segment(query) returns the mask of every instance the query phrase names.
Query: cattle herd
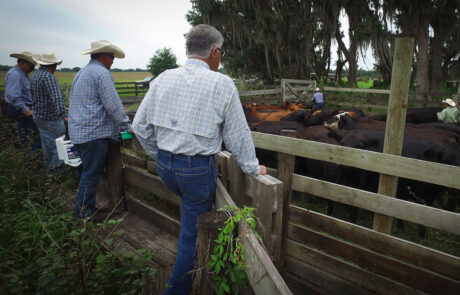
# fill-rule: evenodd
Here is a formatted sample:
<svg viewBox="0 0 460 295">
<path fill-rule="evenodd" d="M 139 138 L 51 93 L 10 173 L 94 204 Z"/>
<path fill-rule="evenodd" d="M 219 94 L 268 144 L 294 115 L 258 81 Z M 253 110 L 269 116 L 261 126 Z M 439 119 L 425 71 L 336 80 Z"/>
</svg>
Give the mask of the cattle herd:
<svg viewBox="0 0 460 295">
<path fill-rule="evenodd" d="M 274 106 L 247 104 L 243 105 L 248 124 L 252 131 L 280 135 L 282 129 L 296 130 L 296 138 L 378 152 L 382 152 L 384 141 L 386 114 L 365 117 L 361 110 L 354 108 L 328 108 L 316 111 L 306 109 L 300 104 L 284 103 L 280 106 Z M 436 114 L 441 108 L 407 109 L 402 156 L 422 160 L 452 165 L 460 166 L 460 125 L 452 123 L 438 123 Z M 351 167 L 301 158 L 296 158 L 295 173 L 361 189 L 377 193 L 379 177 L 377 173 Z M 454 189 L 408 179 L 400 178 L 398 185 L 397 198 L 413 201 L 431 206 L 436 200 L 443 209 L 453 211 L 457 209 L 460 191 Z M 273 152 L 262 150 L 257 150 L 259 161 L 270 167 L 276 167 L 276 156 Z M 350 221 L 355 222 L 357 217 L 357 208 L 349 208 Z M 332 203 L 328 201 L 328 214 L 332 213 L 333 207 Z M 424 237 L 424 229 L 420 228 L 419 236 Z"/>
</svg>

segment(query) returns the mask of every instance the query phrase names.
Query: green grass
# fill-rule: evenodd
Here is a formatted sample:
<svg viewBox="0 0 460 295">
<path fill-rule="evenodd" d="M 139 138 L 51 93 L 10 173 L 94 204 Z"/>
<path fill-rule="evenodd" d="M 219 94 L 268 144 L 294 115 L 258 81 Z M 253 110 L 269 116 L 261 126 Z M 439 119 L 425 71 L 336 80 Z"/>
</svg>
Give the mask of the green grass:
<svg viewBox="0 0 460 295">
<path fill-rule="evenodd" d="M 52 183 L 45 175 L 45 170 L 41 163 L 40 152 L 30 156 L 18 150 L 18 137 L 13 123 L 0 115 L 0 127 L 3 131 L 0 135 L 0 216 L 0 294 L 140 294 L 146 291 L 147 279 L 152 275 L 153 269 L 147 266 L 147 261 L 151 259 L 152 253 L 142 250 L 129 254 L 107 250 L 104 246 L 109 246 L 123 233 L 110 231 L 119 221 L 111 220 L 102 225 L 95 225 L 90 221 L 74 219 L 72 212 L 66 209 L 69 198 L 74 199 L 76 185 L 71 176 L 63 183 Z M 96 238 L 96 233 L 103 231 L 107 232 L 103 248 Z"/>
<path fill-rule="evenodd" d="M 152 75 L 148 72 L 113 72 L 111 73 L 116 83 L 117 82 L 132 82 L 138 80 L 144 79 L 146 77 Z M 72 84 L 76 72 L 55 72 L 54 76 L 55 75 L 58 80 L 59 84 Z M 6 75 L 7 71 L 0 71 L 0 85 L 4 85 L 4 79 Z M 32 77 L 33 72 L 28 76 Z"/>
</svg>

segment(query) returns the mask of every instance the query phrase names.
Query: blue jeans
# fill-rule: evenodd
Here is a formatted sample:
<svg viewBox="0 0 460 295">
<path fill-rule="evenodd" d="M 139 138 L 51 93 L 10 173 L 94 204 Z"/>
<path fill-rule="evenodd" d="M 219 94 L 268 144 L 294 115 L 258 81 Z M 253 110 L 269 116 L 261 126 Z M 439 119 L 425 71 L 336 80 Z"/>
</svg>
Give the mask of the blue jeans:
<svg viewBox="0 0 460 295">
<path fill-rule="evenodd" d="M 61 172 L 64 167 L 64 162 L 58 159 L 58 154 L 55 139 L 65 134 L 65 127 L 64 120 L 52 121 L 48 121 L 37 118 L 34 117 L 34 120 L 40 132 L 41 140 L 42 144 L 43 160 L 48 173 L 53 175 L 57 175 Z"/>
<path fill-rule="evenodd" d="M 217 177 L 217 169 L 214 156 L 188 156 L 177 154 L 177 155 L 161 150 L 160 150 L 156 161 L 158 174 L 170 190 L 182 198 L 182 203 L 181 227 L 178 244 L 177 255 L 172 274 L 168 282 L 171 287 L 166 290 L 164 294 L 187 294 L 191 291 L 193 278 L 189 271 L 194 270 L 194 258 L 196 250 L 197 234 L 196 222 L 198 217 L 202 214 L 211 211 L 214 202 Z"/>
<path fill-rule="evenodd" d="M 26 117 L 24 113 L 11 105 L 8 105 L 8 115 L 16 121 L 19 130 L 19 134 L 21 146 L 22 149 L 27 150 L 28 154 L 31 154 L 39 149 L 41 145 L 39 132 L 37 127 L 34 122 L 32 116 Z"/>
<path fill-rule="evenodd" d="M 82 170 L 80 174 L 80 181 L 74 210 L 76 217 L 81 218 L 88 217 L 95 213 L 96 209 L 95 207 L 96 201 L 96 190 L 99 183 L 101 174 L 103 170 L 109 147 L 109 138 L 103 138 L 94 140 L 81 144 L 76 145 L 82 161 Z"/>
<path fill-rule="evenodd" d="M 316 103 L 315 106 L 315 108 L 313 109 L 317 110 L 325 108 L 324 107 L 324 102 L 319 102 L 321 103 Z"/>
</svg>

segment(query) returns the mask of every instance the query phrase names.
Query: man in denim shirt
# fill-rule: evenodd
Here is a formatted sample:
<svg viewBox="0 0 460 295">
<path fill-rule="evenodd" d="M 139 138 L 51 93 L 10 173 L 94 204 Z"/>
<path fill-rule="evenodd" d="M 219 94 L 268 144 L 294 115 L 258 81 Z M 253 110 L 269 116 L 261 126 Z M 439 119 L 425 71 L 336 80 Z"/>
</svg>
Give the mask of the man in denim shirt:
<svg viewBox="0 0 460 295">
<path fill-rule="evenodd" d="M 26 52 L 14 53 L 9 56 L 17 59 L 17 64 L 8 71 L 5 80 L 5 99 L 8 104 L 8 115 L 15 120 L 18 125 L 21 147 L 30 154 L 39 149 L 40 147 L 40 141 L 39 132 L 33 120 L 33 113 L 31 109 L 32 105 L 32 97 L 30 89 L 30 82 L 28 74 L 34 70 L 36 63 L 33 59 L 32 53 Z"/>
<path fill-rule="evenodd" d="M 55 56 L 54 53 L 33 57 L 40 67 L 34 74 L 31 79 L 31 88 L 33 103 L 34 120 L 40 132 L 42 143 L 43 160 L 49 176 L 59 176 L 64 175 L 64 165 L 63 161 L 59 160 L 56 146 L 55 139 L 65 134 L 65 125 L 64 120 L 67 120 L 67 116 L 61 89 L 57 80 L 53 74 L 56 70 L 57 66 L 61 64 L 63 60 L 59 61 Z"/>
<path fill-rule="evenodd" d="M 79 219 L 91 216 L 95 213 L 96 191 L 108 152 L 110 139 L 117 140 L 121 129 L 131 130 L 131 124 L 125 112 L 120 98 L 115 87 L 114 81 L 109 70 L 113 63 L 114 58 L 124 58 L 125 54 L 120 48 L 105 40 L 93 41 L 90 49 L 84 50 L 81 54 L 91 54 L 91 61 L 77 73 L 74 79 L 69 100 L 69 135 L 72 143 L 76 145 L 82 161 L 82 169 L 75 207 L 75 214 Z"/>
</svg>

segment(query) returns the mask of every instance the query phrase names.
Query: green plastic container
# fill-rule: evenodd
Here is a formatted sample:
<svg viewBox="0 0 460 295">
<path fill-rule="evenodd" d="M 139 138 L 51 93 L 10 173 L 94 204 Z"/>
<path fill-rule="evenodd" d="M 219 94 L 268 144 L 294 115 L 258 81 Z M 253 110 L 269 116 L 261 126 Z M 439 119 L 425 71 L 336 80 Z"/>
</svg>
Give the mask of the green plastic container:
<svg viewBox="0 0 460 295">
<path fill-rule="evenodd" d="M 121 132 L 121 136 L 122 140 L 131 139 L 132 139 L 132 133 L 127 131 L 123 131 L 125 132 Z"/>
</svg>

